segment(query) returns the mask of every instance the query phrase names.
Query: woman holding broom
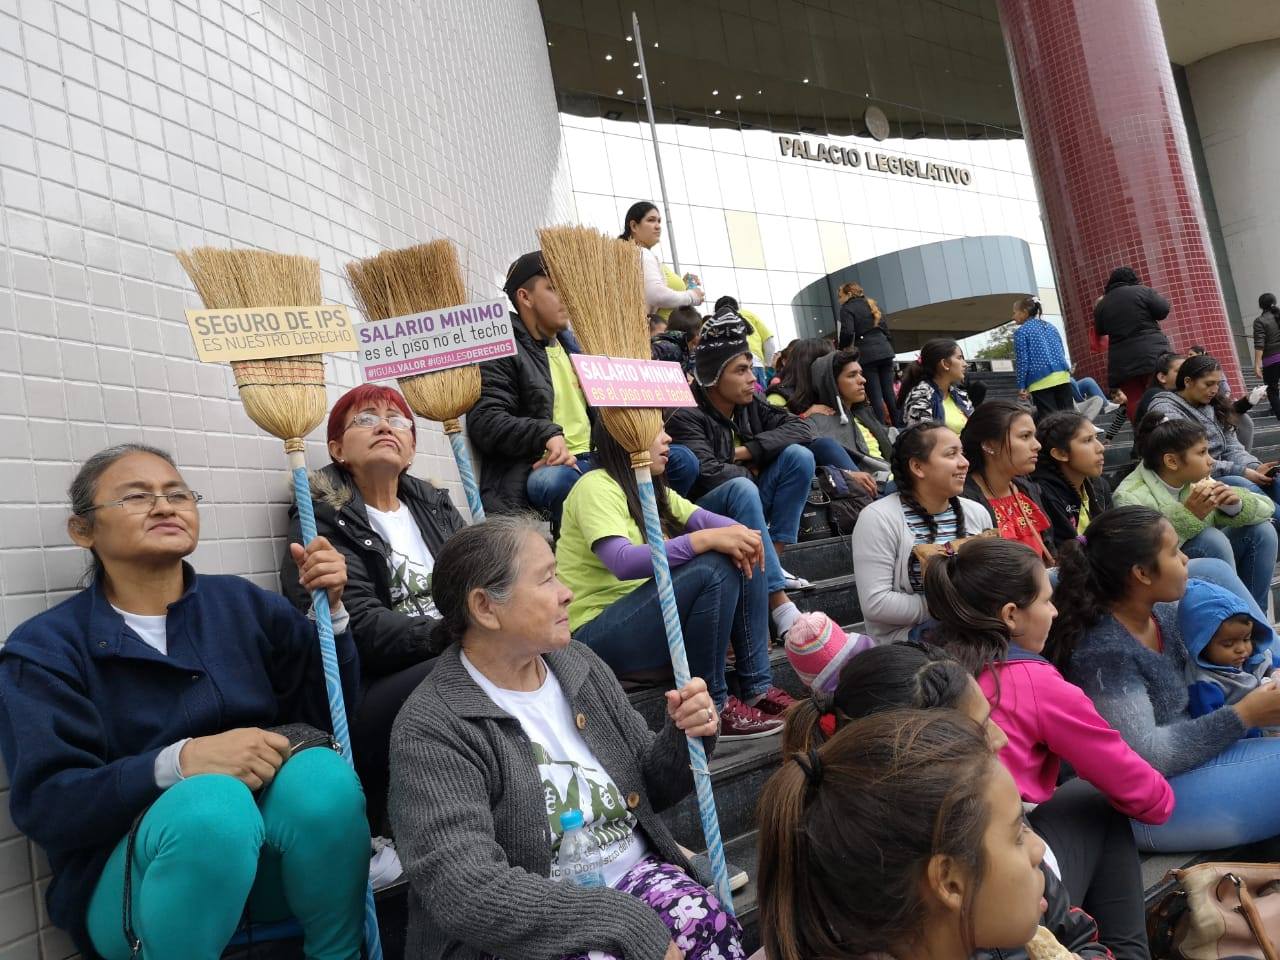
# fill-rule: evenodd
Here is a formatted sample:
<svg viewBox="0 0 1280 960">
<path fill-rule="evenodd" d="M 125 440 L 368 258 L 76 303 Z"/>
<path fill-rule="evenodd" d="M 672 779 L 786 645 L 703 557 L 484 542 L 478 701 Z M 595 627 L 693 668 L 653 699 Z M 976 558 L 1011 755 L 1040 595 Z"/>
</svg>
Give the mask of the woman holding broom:
<svg viewBox="0 0 1280 960">
<path fill-rule="evenodd" d="M 388 776 L 388 749 L 392 724 L 402 704 L 434 664 L 429 637 L 440 617 L 430 594 L 434 560 L 450 536 L 465 525 L 447 492 L 408 474 L 416 453 L 416 429 L 412 412 L 400 392 L 390 387 L 366 383 L 343 394 L 329 414 L 327 434 L 331 464 L 312 475 L 312 493 L 318 534 L 328 539 L 344 556 L 349 576 L 344 601 L 351 618 L 351 629 L 361 660 L 362 698 L 351 719 L 354 758 L 367 795 L 372 829 L 383 832 Z M 311 598 L 299 585 L 292 553 L 286 550 L 281 567 L 281 584 L 298 609 L 308 610 Z M 297 506 L 291 507 L 289 542 L 301 542 Z"/>
<path fill-rule="evenodd" d="M 124 960 L 139 946 L 142 958 L 219 958 L 247 912 L 254 921 L 298 919 L 309 959 L 352 960 L 360 956 L 370 846 L 359 782 L 344 757 L 323 746 L 331 722 L 316 626 L 281 598 L 235 576 L 198 576 L 185 559 L 196 549 L 200 530 L 199 501 L 166 453 L 143 445 L 123 443 L 86 460 L 70 487 L 70 538 L 92 554 L 92 582 L 85 590 L 16 628 L 0 653 L 0 743 L 11 784 L 10 807 L 15 825 L 46 850 L 54 874 L 47 895 L 48 914 L 89 955 Z M 356 697 L 358 659 L 341 602 L 347 574 L 342 556 L 322 537 L 290 547 L 304 588 L 327 591 L 333 613 L 339 669 L 348 703 Z M 268 728 L 292 723 L 288 736 Z"/>
<path fill-rule="evenodd" d="M 763 521 L 758 497 L 728 498 L 746 509 L 754 502 L 755 516 L 724 517 L 697 507 L 667 488 L 664 477 L 671 437 L 660 431 L 650 450 L 653 483 L 692 675 L 703 677 L 720 714 L 722 738 L 751 739 L 780 733 L 782 715 L 793 700 L 772 684 L 769 661 L 768 588 L 764 568 Z M 620 675 L 664 671 L 669 667 L 669 653 L 649 549 L 641 533 L 644 521 L 631 458 L 599 419 L 592 432 L 593 470 L 577 482 L 566 501 L 557 553 L 560 576 L 575 595 L 568 611 L 575 639 L 589 646 Z M 724 666 L 730 647 L 734 654 L 740 696 L 729 696 Z M 748 479 L 729 481 L 753 487 Z"/>
</svg>

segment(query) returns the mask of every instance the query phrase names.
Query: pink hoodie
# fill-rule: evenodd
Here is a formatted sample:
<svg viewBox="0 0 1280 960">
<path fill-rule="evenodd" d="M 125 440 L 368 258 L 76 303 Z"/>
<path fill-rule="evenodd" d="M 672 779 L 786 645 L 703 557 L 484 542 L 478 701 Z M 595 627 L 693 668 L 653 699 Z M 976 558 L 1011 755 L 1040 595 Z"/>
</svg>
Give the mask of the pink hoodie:
<svg viewBox="0 0 1280 960">
<path fill-rule="evenodd" d="M 1054 795 L 1062 759 L 1071 764 L 1078 776 L 1096 786 L 1120 812 L 1143 823 L 1158 825 L 1169 819 L 1174 807 L 1174 795 L 1167 780 L 1126 744 L 1119 733 L 1100 716 L 1083 690 L 1066 680 L 1046 659 L 1011 645 L 1007 660 L 984 672 L 977 680 L 992 706 L 992 719 L 1010 740 L 999 756 L 1014 778 L 1024 800 L 1041 804 Z"/>
</svg>

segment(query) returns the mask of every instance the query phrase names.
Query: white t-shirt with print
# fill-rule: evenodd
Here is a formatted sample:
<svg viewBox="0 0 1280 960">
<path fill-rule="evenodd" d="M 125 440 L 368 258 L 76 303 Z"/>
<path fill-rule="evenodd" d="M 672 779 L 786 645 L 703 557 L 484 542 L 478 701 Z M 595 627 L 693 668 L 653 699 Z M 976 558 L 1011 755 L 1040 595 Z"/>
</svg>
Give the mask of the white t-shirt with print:
<svg viewBox="0 0 1280 960">
<path fill-rule="evenodd" d="M 408 616 L 426 616 L 438 618 L 439 614 L 431 595 L 431 583 L 434 561 L 420 530 L 408 506 L 402 502 L 396 510 L 387 513 L 365 505 L 370 523 L 391 549 L 388 562 L 391 578 L 391 600 L 393 609 Z"/>
<path fill-rule="evenodd" d="M 563 832 L 559 816 L 570 809 L 581 809 L 585 824 L 601 848 L 605 882 L 612 888 L 649 853 L 635 818 L 611 777 L 601 766 L 576 727 L 570 704 L 553 672 L 543 663 L 546 674 L 542 687 L 532 692 L 513 691 L 497 687 L 462 654 L 461 660 L 468 673 L 497 706 L 517 720 L 532 743 L 535 761 L 542 779 L 552 847 L 551 879 L 560 879 L 556 861 Z"/>
</svg>

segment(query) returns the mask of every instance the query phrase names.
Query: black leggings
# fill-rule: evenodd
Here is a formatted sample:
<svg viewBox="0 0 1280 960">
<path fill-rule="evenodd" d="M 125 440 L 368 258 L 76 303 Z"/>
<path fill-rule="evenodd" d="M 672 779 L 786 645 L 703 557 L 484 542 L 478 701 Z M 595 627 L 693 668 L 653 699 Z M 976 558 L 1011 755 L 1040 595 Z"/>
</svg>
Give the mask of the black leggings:
<svg viewBox="0 0 1280 960">
<path fill-rule="evenodd" d="M 1093 916 L 1099 926 L 1100 940 L 1112 950 L 1116 960 L 1149 960 L 1141 870 L 1136 844 L 1128 818 L 1113 808 L 1103 795 L 1087 781 L 1075 779 L 1059 787 L 1052 798 L 1028 814 L 1029 823 L 1051 848 L 1061 869 L 1061 878 L 1074 904 Z"/>
<path fill-rule="evenodd" d="M 365 685 L 359 706 L 352 717 L 350 727 L 355 766 L 366 793 L 366 810 L 372 834 L 386 834 L 389 778 L 389 748 L 392 726 L 401 706 L 432 669 L 436 661 L 431 659 L 411 665 L 397 672 L 372 679 Z"/>
<path fill-rule="evenodd" d="M 1030 396 L 1035 406 L 1037 420 L 1051 413 L 1061 411 L 1073 411 L 1075 406 L 1070 384 L 1067 383 L 1031 392 Z"/>
<path fill-rule="evenodd" d="M 894 424 L 900 426 L 894 390 L 894 361 L 892 357 L 880 361 L 864 362 L 862 366 L 869 398 L 878 421 L 887 425 L 886 414 L 888 414 Z"/>
<path fill-rule="evenodd" d="M 1273 414 L 1280 420 L 1280 362 L 1267 365 L 1262 367 L 1263 380 L 1266 386 L 1266 394 Z"/>
</svg>

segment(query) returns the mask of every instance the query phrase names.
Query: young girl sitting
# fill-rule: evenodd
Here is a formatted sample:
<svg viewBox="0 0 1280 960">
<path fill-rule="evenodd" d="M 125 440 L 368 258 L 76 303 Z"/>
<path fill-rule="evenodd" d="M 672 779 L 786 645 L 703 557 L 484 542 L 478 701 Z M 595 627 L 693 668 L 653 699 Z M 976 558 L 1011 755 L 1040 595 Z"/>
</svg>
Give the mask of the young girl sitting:
<svg viewBox="0 0 1280 960">
<path fill-rule="evenodd" d="M 1232 564 L 1259 606 L 1265 610 L 1277 554 L 1277 534 L 1271 522 L 1275 507 L 1267 496 L 1210 479 L 1214 464 L 1205 430 L 1197 421 L 1170 418 L 1153 411 L 1141 422 L 1134 444 L 1143 457 L 1141 464 L 1116 488 L 1116 503 L 1143 505 L 1157 510 L 1169 520 L 1187 557 L 1216 557 Z"/>
<path fill-rule="evenodd" d="M 1105 448 L 1094 423 L 1079 413 L 1063 411 L 1049 415 L 1038 423 L 1036 437 L 1041 446 L 1033 479 L 1040 489 L 1041 504 L 1051 523 L 1051 537 L 1056 544 L 1085 533 L 1090 520 L 1111 506 L 1111 490 L 1102 475 L 1105 467 Z"/>
<path fill-rule="evenodd" d="M 1039 488 L 1029 478 L 1036 468 L 1041 445 L 1037 439 L 1035 422 L 1025 408 L 1011 401 L 991 400 L 977 407 L 961 434 L 964 453 L 971 466 L 963 494 L 986 508 L 1001 537 L 1026 544 L 1047 563 L 1053 563 L 1051 524 L 1042 507 Z"/>
<path fill-rule="evenodd" d="M 721 736 L 748 739 L 781 733 L 780 715 L 793 703 L 790 697 L 772 684 L 769 660 L 769 599 L 764 568 L 764 545 L 759 531 L 698 507 L 666 488 L 663 478 L 671 437 L 660 431 L 651 450 L 655 492 L 692 674 L 704 678 L 721 717 Z M 575 593 L 568 611 L 574 639 L 586 644 L 618 674 L 665 672 L 670 659 L 649 549 L 642 534 L 643 514 L 629 456 L 598 420 L 592 434 L 593 461 L 599 467 L 582 476 L 566 500 L 556 554 L 560 579 Z M 741 698 L 728 695 L 724 668 L 729 647 L 733 648 Z"/>
<path fill-rule="evenodd" d="M 992 528 L 991 518 L 981 506 L 959 496 L 964 487 L 968 466 L 957 433 L 935 421 L 925 421 L 904 429 L 892 447 L 891 467 L 898 491 L 867 506 L 861 513 L 851 539 L 857 589 L 867 633 L 887 643 L 907 639 L 914 628 L 928 621 L 928 612 L 922 592 L 924 567 L 930 559 L 943 554 L 958 542 Z"/>
<path fill-rule="evenodd" d="M 1098 713 L 1082 690 L 1068 681 L 1041 654 L 1056 613 L 1048 573 L 1035 553 L 1021 544 L 1000 539 L 984 539 L 965 544 L 957 552 L 930 565 L 924 581 L 930 611 L 937 620 L 931 638 L 974 673 L 992 708 L 992 718 L 1009 739 L 1000 754 L 1026 801 L 1037 805 L 1028 818 L 1057 854 L 1069 889 L 1098 920 L 1108 939 L 1123 944 L 1137 943 L 1142 921 L 1141 897 L 1133 898 L 1134 884 L 1119 883 L 1128 896 L 1118 895 L 1114 873 L 1137 869 L 1127 818 L 1158 825 L 1170 818 L 1174 802 L 1171 786 Z M 1107 870 L 1097 842 L 1106 833 L 1125 837 L 1131 856 Z M 1061 762 L 1070 763 L 1080 778 L 1058 787 Z"/>
<path fill-rule="evenodd" d="M 759 877 L 760 929 L 765 955 L 773 959 L 885 957 L 968 960 L 977 949 L 1014 950 L 1031 940 L 1045 908 L 1042 841 L 1025 825 L 1015 785 L 993 754 L 981 730 L 969 719 L 951 710 L 897 711 L 877 714 L 852 723 L 824 745 L 785 762 L 764 787 L 759 806 Z"/>
</svg>

